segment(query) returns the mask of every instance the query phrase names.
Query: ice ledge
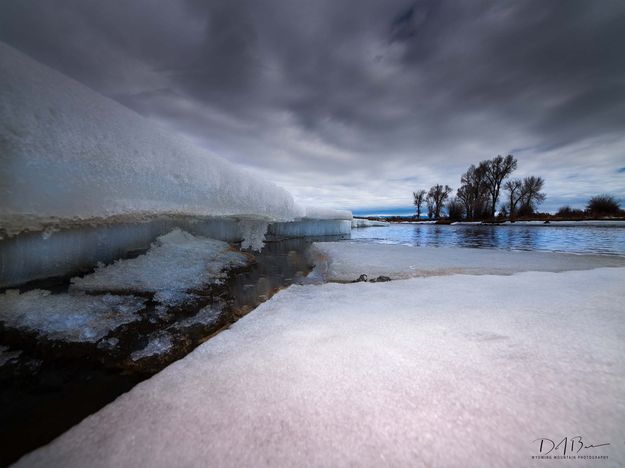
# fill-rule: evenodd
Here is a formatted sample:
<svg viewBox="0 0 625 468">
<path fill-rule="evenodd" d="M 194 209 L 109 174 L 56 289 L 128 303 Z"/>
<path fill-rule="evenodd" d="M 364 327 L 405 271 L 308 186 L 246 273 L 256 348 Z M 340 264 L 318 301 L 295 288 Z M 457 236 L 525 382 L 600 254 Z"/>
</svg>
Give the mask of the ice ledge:
<svg viewBox="0 0 625 468">
<path fill-rule="evenodd" d="M 325 219 L 321 220 L 303 219 L 298 221 L 270 223 L 262 218 L 168 216 L 163 218 L 141 220 L 132 222 L 128 219 L 114 223 L 73 224 L 62 228 L 58 227 L 40 231 L 24 232 L 16 236 L 0 240 L 0 287 L 8 287 L 22 284 L 29 281 L 57 276 L 72 275 L 90 270 L 99 262 L 107 264 L 147 249 L 157 237 L 178 228 L 194 235 L 235 243 L 248 239 L 241 247 L 257 246 L 264 238 L 275 239 L 314 236 L 350 236 L 350 221 L 339 219 Z"/>
</svg>

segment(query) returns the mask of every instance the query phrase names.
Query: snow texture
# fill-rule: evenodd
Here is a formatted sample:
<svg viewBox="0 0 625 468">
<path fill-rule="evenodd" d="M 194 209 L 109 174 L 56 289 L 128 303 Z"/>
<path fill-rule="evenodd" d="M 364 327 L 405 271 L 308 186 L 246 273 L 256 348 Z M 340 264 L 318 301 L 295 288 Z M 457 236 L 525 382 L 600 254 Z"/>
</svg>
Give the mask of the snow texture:
<svg viewBox="0 0 625 468">
<path fill-rule="evenodd" d="M 53 294 L 43 290 L 32 290 L 21 294 L 16 290 L 9 290 L 0 295 L 0 321 L 8 328 L 35 333 L 39 336 L 50 340 L 95 343 L 120 326 L 141 319 L 138 313 L 144 306 L 145 299 L 129 296 L 116 296 L 108 294 L 101 296 L 92 296 L 81 294 Z"/>
<path fill-rule="evenodd" d="M 371 279 L 380 276 L 386 276 L 392 279 L 459 274 L 510 274 L 526 271 L 548 271 L 581 270 L 602 267 L 625 267 L 625 257 L 598 255 L 584 255 L 544 252 L 512 251 L 447 247 L 443 248 L 361 243 L 357 242 L 324 242 L 314 244 L 311 254 L 315 265 L 314 274 L 328 281 L 348 282 L 357 279 L 361 274 L 365 274 Z"/>
<path fill-rule="evenodd" d="M 193 297 L 186 292 L 218 282 L 225 277 L 226 270 L 247 265 L 250 261 L 250 257 L 240 252 L 232 250 L 228 243 L 192 235 L 176 228 L 169 233 L 159 237 L 145 254 L 132 259 L 119 260 L 110 265 L 98 267 L 94 273 L 72 280 L 71 290 L 91 292 L 117 291 L 144 293 L 153 293 L 156 301 L 167 306 L 175 306 Z"/>
<path fill-rule="evenodd" d="M 390 225 L 390 223 L 382 221 L 378 221 L 363 219 L 353 219 L 352 222 L 352 229 L 356 228 L 375 227 L 386 227 Z"/>
<path fill-rule="evenodd" d="M 579 455 L 608 455 L 608 466 L 625 466 L 622 442 L 625 412 L 621 397 L 625 394 L 625 288 L 625 268 L 607 268 L 559 273 L 529 272 L 509 276 L 463 275 L 409 279 L 387 283 L 327 284 L 320 286 L 293 286 L 281 292 L 231 327 L 75 427 L 50 444 L 22 458 L 17 465 L 30 467 L 233 466 L 379 466 L 514 467 L 534 465 L 531 455 L 538 455 L 537 437 L 554 439 L 582 435 L 587 445 L 607 443 L 611 446 L 584 449 Z M 575 466 L 600 466 L 603 460 L 575 460 Z"/>
<path fill-rule="evenodd" d="M 304 216 L 305 209 L 297 206 L 289 193 L 268 182 L 261 180 L 196 146 L 186 139 L 164 129 L 114 101 L 0 43 L 0 140 L 2 147 L 0 154 L 0 229 L 9 234 L 26 229 L 37 229 L 50 222 L 75 224 L 81 220 L 109 219 L 122 216 L 136 219 L 165 214 L 235 216 L 266 220 L 288 220 Z"/>
</svg>

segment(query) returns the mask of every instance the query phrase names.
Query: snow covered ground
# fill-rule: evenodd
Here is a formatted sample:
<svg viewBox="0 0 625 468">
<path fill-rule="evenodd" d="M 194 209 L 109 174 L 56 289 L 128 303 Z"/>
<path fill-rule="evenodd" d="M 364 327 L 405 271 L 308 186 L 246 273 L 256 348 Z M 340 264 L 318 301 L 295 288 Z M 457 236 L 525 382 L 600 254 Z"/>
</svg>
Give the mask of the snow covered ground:
<svg viewBox="0 0 625 468">
<path fill-rule="evenodd" d="M 625 394 L 625 288 L 625 268 L 602 268 L 582 271 L 528 272 L 505 275 L 455 275 L 414 278 L 392 282 L 291 286 L 178 362 L 133 389 L 50 444 L 21 459 L 19 466 L 348 466 L 399 466 L 502 467 L 535 466 L 531 457 L 539 454 L 538 438 L 583 437 L 585 445 L 611 443 L 607 446 L 582 449 L 577 456 L 609 456 L 609 460 L 576 460 L 576 466 L 623 466 L 625 458 L 622 442 L 625 412 L 621 397 Z M 488 250 L 471 273 L 487 273 L 500 267 Z M 447 265 L 466 260 L 456 249 L 437 249 L 437 258 Z M 391 253 L 395 246 L 380 246 L 388 251 L 387 263 L 401 262 L 401 256 Z M 346 275 L 358 275 L 367 263 L 353 263 Z M 556 253 L 562 259 L 555 269 L 578 268 Z M 509 254 L 520 264 L 527 252 Z M 545 253 L 537 253 L 554 262 L 558 259 Z M 386 271 L 400 271 L 401 263 Z M 378 246 L 361 244 L 366 251 Z"/>
<path fill-rule="evenodd" d="M 370 280 L 383 275 L 392 279 L 457 274 L 510 274 L 526 271 L 552 271 L 579 270 L 602 267 L 625 267 L 625 257 L 597 255 L 583 255 L 530 251 L 512 251 L 484 249 L 420 247 L 352 242 L 326 242 L 314 244 L 312 254 L 316 266 L 314 274 L 327 281 L 349 282 L 357 279 L 362 274 L 366 274 Z"/>
</svg>

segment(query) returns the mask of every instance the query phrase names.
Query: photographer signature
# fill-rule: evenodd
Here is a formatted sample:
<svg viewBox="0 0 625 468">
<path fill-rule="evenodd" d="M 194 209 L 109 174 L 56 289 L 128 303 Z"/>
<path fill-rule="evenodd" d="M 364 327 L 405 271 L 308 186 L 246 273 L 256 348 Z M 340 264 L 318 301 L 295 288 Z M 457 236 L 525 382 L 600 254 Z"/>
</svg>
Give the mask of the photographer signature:
<svg viewBox="0 0 625 468">
<path fill-rule="evenodd" d="M 588 449 L 609 446 L 611 443 L 589 444 L 587 445 L 584 441 L 582 436 L 576 436 L 572 437 L 564 437 L 563 439 L 554 441 L 554 440 L 547 438 L 540 438 L 533 441 L 533 443 L 538 443 L 539 447 L 539 453 L 542 455 L 546 455 L 552 452 L 562 451 L 562 455 L 566 455 L 568 453 L 576 454 L 584 449 Z"/>
</svg>

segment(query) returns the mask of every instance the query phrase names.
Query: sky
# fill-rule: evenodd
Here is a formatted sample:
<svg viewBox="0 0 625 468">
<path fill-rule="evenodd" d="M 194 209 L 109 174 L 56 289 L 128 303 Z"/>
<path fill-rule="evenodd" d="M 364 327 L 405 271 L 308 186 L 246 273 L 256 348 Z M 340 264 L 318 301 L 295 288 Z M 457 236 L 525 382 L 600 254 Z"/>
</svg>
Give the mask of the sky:
<svg viewBox="0 0 625 468">
<path fill-rule="evenodd" d="M 356 214 L 411 210 L 412 191 L 439 183 L 458 188 L 461 175 L 470 164 L 499 155 L 512 154 L 519 160 L 515 176 L 540 175 L 546 180 L 544 211 L 553 211 L 565 204 L 580 208 L 594 194 L 608 192 L 625 202 L 625 1 L 529 0 L 520 1 L 444 0 L 401 1 L 397 0 L 130 0 L 118 3 L 90 0 L 5 0 L 0 3 L 0 40 L 170 129 L 193 139 L 197 144 L 289 190 L 300 203 L 355 210 Z"/>
</svg>

